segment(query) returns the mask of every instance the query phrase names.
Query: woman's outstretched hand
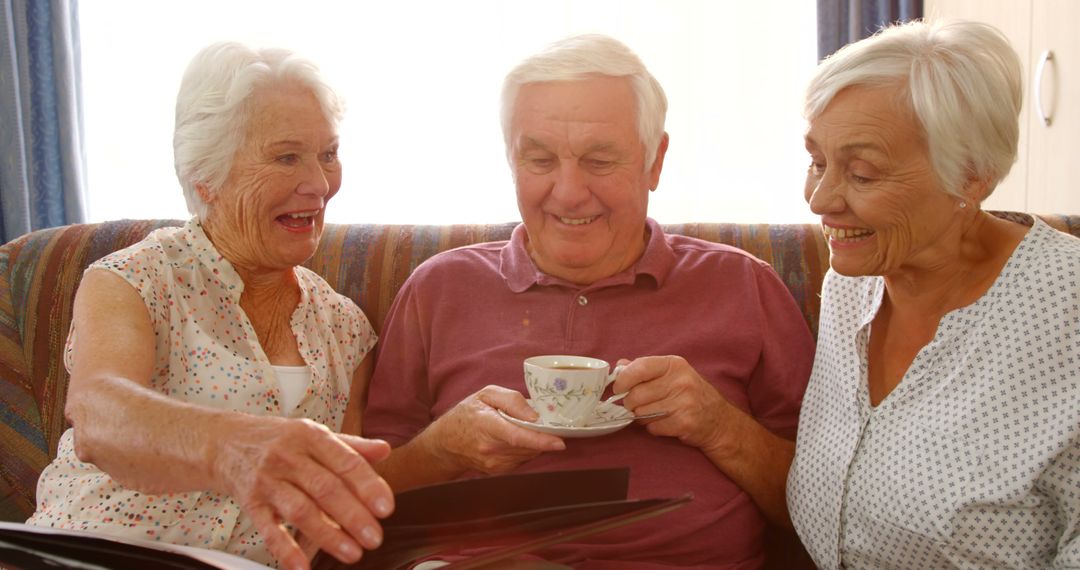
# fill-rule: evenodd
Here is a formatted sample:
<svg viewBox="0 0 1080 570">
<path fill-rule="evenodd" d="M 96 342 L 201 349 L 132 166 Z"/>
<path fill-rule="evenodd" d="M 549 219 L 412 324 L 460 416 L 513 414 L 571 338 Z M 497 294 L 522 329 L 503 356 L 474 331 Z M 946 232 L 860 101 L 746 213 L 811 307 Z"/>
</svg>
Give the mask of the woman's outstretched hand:
<svg viewBox="0 0 1080 570">
<path fill-rule="evenodd" d="M 285 525 L 294 527 L 310 542 L 346 563 L 358 562 L 363 551 L 377 548 L 382 542 L 382 529 L 377 519 L 386 517 L 394 510 L 393 494 L 389 486 L 370 466 L 390 454 L 390 446 L 382 441 L 335 433 L 324 425 L 305 419 L 250 418 L 220 443 L 213 466 L 220 490 L 234 498 L 252 519 L 269 550 L 284 568 L 309 568 L 308 558 Z"/>
</svg>

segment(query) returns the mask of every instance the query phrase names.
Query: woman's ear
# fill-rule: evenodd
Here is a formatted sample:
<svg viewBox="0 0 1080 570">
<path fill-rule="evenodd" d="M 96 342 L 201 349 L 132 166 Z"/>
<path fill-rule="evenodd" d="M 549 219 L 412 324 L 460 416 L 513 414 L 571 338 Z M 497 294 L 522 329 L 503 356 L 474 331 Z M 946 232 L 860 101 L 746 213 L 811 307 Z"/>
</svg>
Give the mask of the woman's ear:
<svg viewBox="0 0 1080 570">
<path fill-rule="evenodd" d="M 206 184 L 202 182 L 195 183 L 195 189 L 198 195 L 203 202 L 208 204 L 212 202 L 214 195 L 209 189 Z"/>
<path fill-rule="evenodd" d="M 986 179 L 969 176 L 961 189 L 960 194 L 970 202 L 975 205 L 979 205 L 989 196 L 991 189 L 989 182 Z"/>
</svg>

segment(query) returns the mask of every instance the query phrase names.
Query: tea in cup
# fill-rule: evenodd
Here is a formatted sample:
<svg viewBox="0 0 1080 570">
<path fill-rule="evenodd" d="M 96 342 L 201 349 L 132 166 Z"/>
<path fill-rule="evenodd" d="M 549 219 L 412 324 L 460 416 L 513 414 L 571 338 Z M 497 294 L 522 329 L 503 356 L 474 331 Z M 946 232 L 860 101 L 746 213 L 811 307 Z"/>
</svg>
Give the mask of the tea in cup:
<svg viewBox="0 0 1080 570">
<path fill-rule="evenodd" d="M 614 381 L 621 367 L 609 372 L 609 363 L 603 360 L 589 357 L 566 355 L 533 356 L 524 361 L 525 383 L 531 399 L 532 407 L 540 414 L 540 423 L 583 427 L 596 408 L 606 387 Z"/>
</svg>

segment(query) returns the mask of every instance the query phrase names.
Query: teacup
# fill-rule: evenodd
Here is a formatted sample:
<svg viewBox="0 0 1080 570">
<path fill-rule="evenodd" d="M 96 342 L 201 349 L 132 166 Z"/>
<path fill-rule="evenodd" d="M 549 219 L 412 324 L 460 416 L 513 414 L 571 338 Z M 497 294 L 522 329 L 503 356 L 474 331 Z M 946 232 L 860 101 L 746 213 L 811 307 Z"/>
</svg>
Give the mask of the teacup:
<svg viewBox="0 0 1080 570">
<path fill-rule="evenodd" d="M 582 427 L 592 415 L 606 387 L 614 381 L 621 367 L 617 367 L 609 373 L 609 362 L 596 358 L 568 355 L 544 355 L 527 358 L 524 362 L 525 383 L 532 401 L 532 407 L 540 414 L 540 423 Z"/>
</svg>

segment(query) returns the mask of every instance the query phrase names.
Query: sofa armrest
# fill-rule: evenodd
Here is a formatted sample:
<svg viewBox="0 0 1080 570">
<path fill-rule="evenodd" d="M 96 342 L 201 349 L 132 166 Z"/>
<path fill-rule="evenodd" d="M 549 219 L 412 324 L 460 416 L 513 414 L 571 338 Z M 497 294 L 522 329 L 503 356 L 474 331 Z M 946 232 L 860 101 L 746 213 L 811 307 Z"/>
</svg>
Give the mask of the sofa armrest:
<svg viewBox="0 0 1080 570">
<path fill-rule="evenodd" d="M 4 452 L 0 457 L 0 520 L 23 521 L 34 511 L 36 483 L 40 472 L 54 456 L 59 438 L 67 427 L 63 412 L 69 378 L 61 359 L 70 323 L 74 295 L 86 266 L 106 254 L 136 242 L 157 227 L 180 224 L 175 220 L 127 220 L 100 224 L 78 224 L 32 232 L 0 247 L 0 447 Z"/>
</svg>

